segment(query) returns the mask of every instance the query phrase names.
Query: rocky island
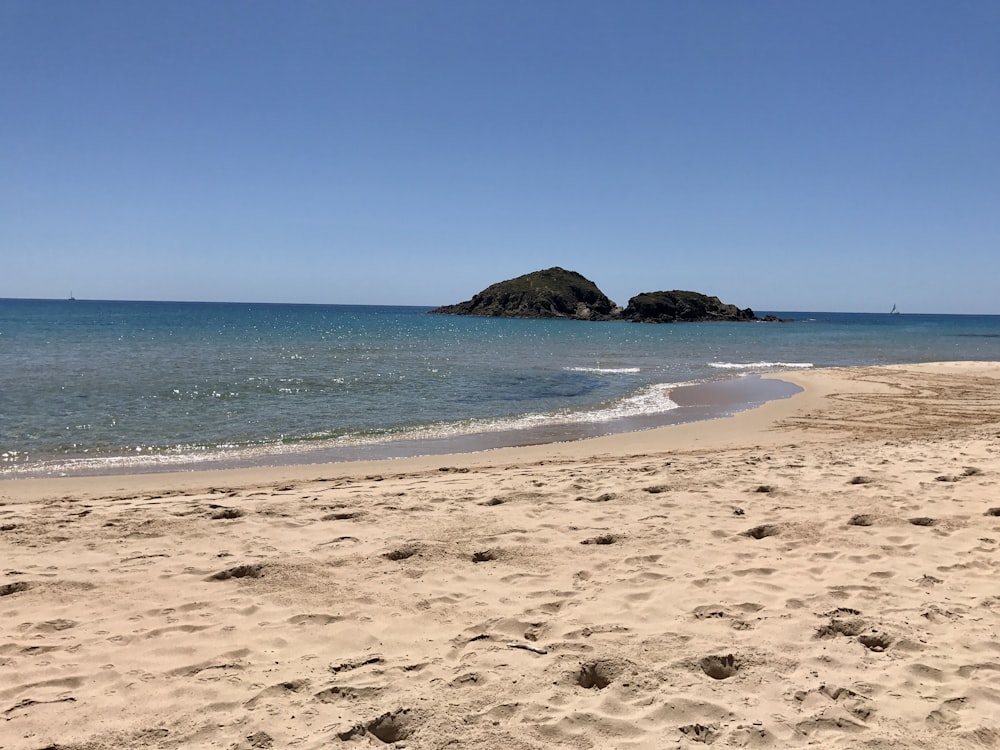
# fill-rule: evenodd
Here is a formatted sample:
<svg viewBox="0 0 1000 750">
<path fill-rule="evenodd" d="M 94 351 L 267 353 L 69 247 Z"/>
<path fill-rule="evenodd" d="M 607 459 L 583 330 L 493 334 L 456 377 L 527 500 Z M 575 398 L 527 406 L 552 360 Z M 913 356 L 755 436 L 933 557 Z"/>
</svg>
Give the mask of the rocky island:
<svg viewBox="0 0 1000 750">
<path fill-rule="evenodd" d="M 690 322 L 713 321 L 752 321 L 758 319 L 751 308 L 740 309 L 735 305 L 723 303 L 718 297 L 711 297 L 697 292 L 678 290 L 672 291 L 645 292 L 632 297 L 621 315 L 622 319 L 634 322 Z"/>
<path fill-rule="evenodd" d="M 537 271 L 491 285 L 467 301 L 434 309 L 430 313 L 494 317 L 533 318 L 565 318 L 583 320 L 607 320 L 618 317 L 620 310 L 595 284 L 578 273 L 555 267 L 545 270 Z"/>
<path fill-rule="evenodd" d="M 596 321 L 616 320 L 658 323 L 720 321 L 759 321 L 752 309 L 724 303 L 718 298 L 695 292 L 682 290 L 645 292 L 632 297 L 624 309 L 615 304 L 593 282 L 576 272 L 554 267 L 493 284 L 466 301 L 433 309 L 430 313 L 491 317 L 534 318 L 559 318 Z"/>
</svg>

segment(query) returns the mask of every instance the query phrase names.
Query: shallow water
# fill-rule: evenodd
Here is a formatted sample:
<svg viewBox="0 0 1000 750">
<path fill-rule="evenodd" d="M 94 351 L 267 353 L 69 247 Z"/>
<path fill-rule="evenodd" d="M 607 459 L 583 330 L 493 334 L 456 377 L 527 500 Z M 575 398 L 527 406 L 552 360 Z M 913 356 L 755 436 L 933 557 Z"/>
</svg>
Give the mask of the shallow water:
<svg viewBox="0 0 1000 750">
<path fill-rule="evenodd" d="M 697 412 L 671 397 L 672 387 L 782 369 L 945 360 L 1000 360 L 1000 316 L 955 316 L 777 313 L 797 323 L 717 323 L 662 325 L 427 316 L 427 308 L 199 303 L 0 300 L 0 471 L 4 474 L 174 469 L 226 462 L 288 462 L 322 455 L 328 458 L 464 451 L 484 445 L 555 441 L 662 424 Z M 744 383 L 738 401 L 750 404 L 757 396 Z"/>
</svg>

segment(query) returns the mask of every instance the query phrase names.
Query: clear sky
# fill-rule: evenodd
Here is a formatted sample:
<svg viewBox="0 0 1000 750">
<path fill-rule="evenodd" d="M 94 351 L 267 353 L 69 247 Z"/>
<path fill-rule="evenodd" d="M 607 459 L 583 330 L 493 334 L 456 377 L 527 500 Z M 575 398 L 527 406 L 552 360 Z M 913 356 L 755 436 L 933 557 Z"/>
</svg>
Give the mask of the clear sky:
<svg viewBox="0 0 1000 750">
<path fill-rule="evenodd" d="M 753 0 L 390 0 L 260 1 L 4 0 L 0 4 L 0 297 L 96 298 L 434 305 L 462 301 L 493 282 L 556 265 L 581 272 L 621 305 L 637 292 L 688 288 L 760 310 L 902 311 L 1000 313 L 1000 3 L 995 0 Z"/>
</svg>

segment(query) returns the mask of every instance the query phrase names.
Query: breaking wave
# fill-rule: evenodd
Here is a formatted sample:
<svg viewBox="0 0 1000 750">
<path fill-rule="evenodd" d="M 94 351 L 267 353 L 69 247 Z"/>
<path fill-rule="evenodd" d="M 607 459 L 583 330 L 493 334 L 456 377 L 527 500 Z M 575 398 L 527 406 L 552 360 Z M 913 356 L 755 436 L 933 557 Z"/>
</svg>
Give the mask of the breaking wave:
<svg viewBox="0 0 1000 750">
<path fill-rule="evenodd" d="M 805 369 L 814 367 L 813 363 L 772 362 L 760 361 L 762 362 L 744 363 L 722 362 L 708 362 L 707 366 L 719 369 L 734 370 L 786 369 Z"/>
<path fill-rule="evenodd" d="M 603 374 L 634 374 L 640 372 L 640 368 L 636 367 L 606 368 L 598 367 L 567 367 L 563 369 L 567 371 Z"/>
</svg>

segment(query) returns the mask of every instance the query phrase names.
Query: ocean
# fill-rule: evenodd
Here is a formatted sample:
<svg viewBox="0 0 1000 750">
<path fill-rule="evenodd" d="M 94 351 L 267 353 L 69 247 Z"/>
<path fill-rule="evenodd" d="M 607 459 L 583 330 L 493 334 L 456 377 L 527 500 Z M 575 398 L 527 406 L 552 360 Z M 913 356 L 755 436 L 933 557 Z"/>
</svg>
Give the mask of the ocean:
<svg viewBox="0 0 1000 750">
<path fill-rule="evenodd" d="M 903 315 L 766 311 L 795 322 L 647 324 L 429 316 L 425 307 L 39 300 L 0 300 L 0 477 L 158 471 L 345 460 L 466 451 L 506 445 L 554 442 L 728 414 L 770 399 L 790 396 L 798 389 L 755 376 L 784 369 L 958 360 L 1000 360 L 1000 316 Z M 685 391 L 677 387 L 711 383 Z"/>
</svg>

